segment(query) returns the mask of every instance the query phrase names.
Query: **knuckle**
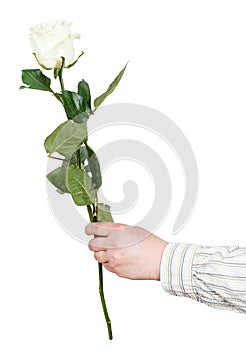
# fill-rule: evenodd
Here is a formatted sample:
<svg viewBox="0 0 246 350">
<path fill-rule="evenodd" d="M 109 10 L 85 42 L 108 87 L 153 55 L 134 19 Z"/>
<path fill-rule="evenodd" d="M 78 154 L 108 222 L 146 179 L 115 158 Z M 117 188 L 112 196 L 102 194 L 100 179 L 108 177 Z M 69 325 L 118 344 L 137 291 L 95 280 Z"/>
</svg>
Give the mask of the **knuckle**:
<svg viewBox="0 0 246 350">
<path fill-rule="evenodd" d="M 92 239 L 88 244 L 88 246 L 89 250 L 94 251 L 95 249 L 95 245 L 92 243 L 94 243 L 94 239 Z"/>
<path fill-rule="evenodd" d="M 99 227 L 101 226 L 97 224 L 99 223 L 91 223 L 89 224 L 90 226 L 90 233 L 94 235 L 95 236 L 101 236 L 102 234 L 101 235 L 102 231 L 101 233 L 102 229 Z"/>
<path fill-rule="evenodd" d="M 122 259 L 122 255 L 120 251 L 116 249 L 113 249 L 111 253 L 112 259 L 115 265 L 119 265 L 120 264 Z"/>
<path fill-rule="evenodd" d="M 99 257 L 97 252 L 94 252 L 94 257 L 97 261 Z"/>
<path fill-rule="evenodd" d="M 117 276 L 122 277 L 123 276 L 122 271 L 122 266 L 117 264 L 118 265 L 116 265 L 113 267 L 113 271 Z"/>
<path fill-rule="evenodd" d="M 89 235 L 94 234 L 94 229 L 95 229 L 93 224 L 91 223 L 90 223 L 86 225 L 85 229 L 85 233 Z"/>
</svg>

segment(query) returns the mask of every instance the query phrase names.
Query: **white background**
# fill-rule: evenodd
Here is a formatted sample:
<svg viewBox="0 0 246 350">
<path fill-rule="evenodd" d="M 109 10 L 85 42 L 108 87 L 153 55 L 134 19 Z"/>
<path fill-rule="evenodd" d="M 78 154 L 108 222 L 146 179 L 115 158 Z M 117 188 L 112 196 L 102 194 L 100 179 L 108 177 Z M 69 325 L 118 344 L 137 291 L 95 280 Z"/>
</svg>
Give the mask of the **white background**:
<svg viewBox="0 0 246 350">
<path fill-rule="evenodd" d="M 69 75 L 68 87 L 82 78 L 91 83 L 94 96 L 100 94 L 125 63 L 130 60 L 126 74 L 117 90 L 106 103 L 130 102 L 142 104 L 158 109 L 171 118 L 184 131 L 192 146 L 198 162 L 200 178 L 199 198 L 193 216 L 179 235 L 175 236 L 161 227 L 157 234 L 169 241 L 178 241 L 208 245 L 246 244 L 245 202 L 246 194 L 245 139 L 246 127 L 246 47 L 245 1 L 190 1 L 128 1 L 51 1 L 33 2 L 25 0 L 19 2 L 7 2 L 1 12 L 1 193 L 0 280 L 0 348 L 5 350 L 22 348 L 26 350 L 99 349 L 129 350 L 149 347 L 153 349 L 166 348 L 178 349 L 182 346 L 188 349 L 241 348 L 245 343 L 245 315 L 224 311 L 218 311 L 189 299 L 175 297 L 165 294 L 159 282 L 123 280 L 105 271 L 105 290 L 109 311 L 113 323 L 114 341 L 108 341 L 98 293 L 97 278 L 97 265 L 87 247 L 73 239 L 63 231 L 54 218 L 47 203 L 45 184 L 46 157 L 43 147 L 43 139 L 63 118 L 53 98 L 38 91 L 19 91 L 21 68 L 38 68 L 31 54 L 28 38 L 28 28 L 40 22 L 60 18 L 70 19 L 74 24 L 73 29 L 83 36 L 77 46 L 87 53 Z"/>
</svg>

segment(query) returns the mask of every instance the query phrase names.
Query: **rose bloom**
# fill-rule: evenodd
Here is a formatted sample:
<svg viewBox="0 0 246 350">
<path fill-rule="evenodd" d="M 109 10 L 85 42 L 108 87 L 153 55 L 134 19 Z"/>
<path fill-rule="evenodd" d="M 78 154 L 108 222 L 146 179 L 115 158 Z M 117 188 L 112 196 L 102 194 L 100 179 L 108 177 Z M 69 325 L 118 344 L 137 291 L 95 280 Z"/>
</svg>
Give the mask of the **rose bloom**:
<svg viewBox="0 0 246 350">
<path fill-rule="evenodd" d="M 60 68 L 62 63 L 61 57 L 65 57 L 65 67 L 67 67 L 73 63 L 74 58 L 74 54 L 73 39 L 79 39 L 80 35 L 77 33 L 71 34 L 71 29 L 72 23 L 64 20 L 58 20 L 45 23 L 41 23 L 34 27 L 30 28 L 30 42 L 34 53 L 39 63 L 42 67 L 47 69 Z"/>
</svg>

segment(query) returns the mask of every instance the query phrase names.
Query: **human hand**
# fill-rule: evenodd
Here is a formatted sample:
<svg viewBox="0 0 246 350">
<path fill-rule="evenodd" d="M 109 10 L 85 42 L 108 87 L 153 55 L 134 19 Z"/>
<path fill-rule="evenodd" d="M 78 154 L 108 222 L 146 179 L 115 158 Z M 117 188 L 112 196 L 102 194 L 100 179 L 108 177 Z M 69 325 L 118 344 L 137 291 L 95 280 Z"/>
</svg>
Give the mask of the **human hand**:
<svg viewBox="0 0 246 350">
<path fill-rule="evenodd" d="M 167 244 L 167 242 L 150 233 L 150 232 L 140 227 L 126 225 L 109 222 L 103 222 L 99 223 L 91 223 L 86 226 L 85 231 L 88 235 L 94 235 L 95 237 L 89 243 L 89 249 L 93 251 L 95 259 L 99 262 L 109 271 L 117 274 L 118 276 L 135 280 L 137 279 L 142 280 L 160 280 L 160 266 L 162 254 Z"/>
</svg>

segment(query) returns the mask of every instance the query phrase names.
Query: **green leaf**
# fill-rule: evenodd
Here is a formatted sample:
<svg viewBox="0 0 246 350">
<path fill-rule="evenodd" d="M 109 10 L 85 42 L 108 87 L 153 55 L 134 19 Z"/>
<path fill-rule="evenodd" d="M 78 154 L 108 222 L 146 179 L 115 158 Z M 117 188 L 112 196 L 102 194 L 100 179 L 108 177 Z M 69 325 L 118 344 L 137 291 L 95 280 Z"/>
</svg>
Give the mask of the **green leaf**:
<svg viewBox="0 0 246 350">
<path fill-rule="evenodd" d="M 88 155 L 87 159 L 88 161 L 88 169 L 92 176 L 92 180 L 96 188 L 99 189 L 102 184 L 102 180 L 100 166 L 98 159 L 94 151 L 85 143 L 85 145 Z"/>
<path fill-rule="evenodd" d="M 52 90 L 50 86 L 51 85 L 51 81 L 48 77 L 44 75 L 40 69 L 25 69 L 27 70 L 22 70 L 22 82 L 27 85 L 25 86 L 21 86 L 20 89 L 28 88 L 52 92 Z"/>
<path fill-rule="evenodd" d="M 82 145 L 79 150 L 80 152 L 80 159 L 81 165 L 85 166 L 84 165 L 85 162 L 88 158 L 88 153 L 85 146 L 83 145 Z M 65 158 L 71 163 L 69 164 L 76 165 L 77 167 L 78 163 L 78 156 L 76 151 L 71 157 Z M 64 166 L 68 165 L 67 161 L 66 163 L 65 161 L 63 166 Z"/>
<path fill-rule="evenodd" d="M 112 222 L 114 221 L 110 211 L 110 206 L 102 203 L 98 203 L 98 222 Z"/>
<path fill-rule="evenodd" d="M 88 111 L 86 111 L 83 99 L 83 97 L 79 94 L 75 92 L 65 90 L 63 93 L 57 94 L 61 100 L 68 118 L 71 119 L 77 123 L 82 123 L 88 120 L 89 116 L 89 115 Z"/>
<path fill-rule="evenodd" d="M 76 205 L 80 206 L 87 205 L 91 204 L 95 202 L 96 192 L 93 186 L 91 179 L 84 169 L 85 168 L 76 168 L 69 166 L 67 169 L 66 185 L 68 189 L 71 194 L 74 201 Z"/>
<path fill-rule="evenodd" d="M 69 192 L 66 186 L 66 173 L 67 171 L 65 167 L 58 167 L 47 175 L 47 179 L 58 189 L 60 193 L 69 193 Z"/>
<path fill-rule="evenodd" d="M 71 157 L 66 157 L 62 164 L 62 166 L 68 166 L 69 164 L 77 166 L 78 165 L 77 152 L 76 150 L 75 154 L 74 152 Z M 82 166 L 84 166 L 84 164 L 88 157 L 88 153 L 85 146 L 83 145 L 82 145 L 79 150 L 80 150 L 80 161 Z"/>
<path fill-rule="evenodd" d="M 78 94 L 82 97 L 83 101 L 82 102 L 84 109 L 85 112 L 91 113 L 91 96 L 90 89 L 88 84 L 85 80 L 81 80 L 78 85 Z"/>
<path fill-rule="evenodd" d="M 102 184 L 102 180 L 100 168 L 100 164 L 96 155 L 94 151 L 88 146 L 86 142 L 85 143 L 85 144 L 80 147 L 80 161 L 86 172 L 91 174 L 92 181 L 96 189 L 99 189 Z M 77 152 L 75 152 L 72 156 L 71 158 L 65 158 L 73 165 L 78 165 L 78 161 Z M 64 162 L 63 166 L 69 165 L 68 164 L 68 163 Z M 87 159 L 88 165 L 85 166 L 85 162 Z"/>
<path fill-rule="evenodd" d="M 83 165 L 84 165 L 85 162 L 88 158 L 88 153 L 86 148 L 85 145 L 82 145 L 80 149 L 80 160 Z"/>
<path fill-rule="evenodd" d="M 57 152 L 66 157 L 70 156 L 80 147 L 81 143 L 87 139 L 87 127 L 86 123 L 75 123 L 70 120 L 68 120 L 57 127 L 45 140 L 44 145 L 46 152 L 50 154 L 54 152 Z"/>
<path fill-rule="evenodd" d="M 120 72 L 114 80 L 110 85 L 106 91 L 106 92 L 101 95 L 94 100 L 94 104 L 95 108 L 98 108 L 106 98 L 108 96 L 113 92 L 119 83 L 124 73 L 127 66 L 127 63 L 125 66 Z"/>
</svg>

